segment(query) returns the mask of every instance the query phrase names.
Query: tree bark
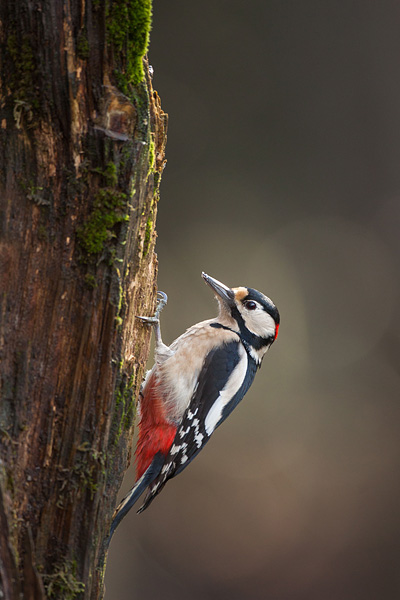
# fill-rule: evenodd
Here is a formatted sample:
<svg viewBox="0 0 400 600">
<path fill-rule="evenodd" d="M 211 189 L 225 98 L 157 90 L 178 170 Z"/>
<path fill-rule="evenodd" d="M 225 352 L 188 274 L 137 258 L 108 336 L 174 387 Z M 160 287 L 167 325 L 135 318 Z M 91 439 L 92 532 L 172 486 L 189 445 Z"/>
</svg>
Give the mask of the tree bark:
<svg viewBox="0 0 400 600">
<path fill-rule="evenodd" d="M 155 307 L 156 276 L 155 225 L 160 179 L 164 164 L 167 117 L 162 111 L 145 60 L 150 24 L 150 0 L 2 0 L 0 10 L 0 392 L 0 588 L 5 599 L 102 598 L 108 530 L 118 490 L 128 464 L 136 400 L 148 354 L 150 331 L 134 318 L 136 314 L 151 314 Z"/>
</svg>

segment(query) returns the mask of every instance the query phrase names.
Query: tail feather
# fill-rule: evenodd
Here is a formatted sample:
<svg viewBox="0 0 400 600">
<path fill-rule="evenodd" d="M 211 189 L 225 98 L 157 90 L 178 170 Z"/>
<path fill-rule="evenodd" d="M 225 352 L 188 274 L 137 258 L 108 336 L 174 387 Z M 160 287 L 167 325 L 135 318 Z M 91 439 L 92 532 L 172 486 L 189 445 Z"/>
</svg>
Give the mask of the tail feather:
<svg viewBox="0 0 400 600">
<path fill-rule="evenodd" d="M 113 516 L 113 519 L 110 530 L 109 541 L 110 541 L 116 529 L 122 520 L 137 501 L 147 487 L 157 478 L 161 471 L 165 458 L 164 454 L 158 452 L 154 457 L 150 465 L 139 479 L 134 486 L 121 502 L 116 509 Z"/>
</svg>

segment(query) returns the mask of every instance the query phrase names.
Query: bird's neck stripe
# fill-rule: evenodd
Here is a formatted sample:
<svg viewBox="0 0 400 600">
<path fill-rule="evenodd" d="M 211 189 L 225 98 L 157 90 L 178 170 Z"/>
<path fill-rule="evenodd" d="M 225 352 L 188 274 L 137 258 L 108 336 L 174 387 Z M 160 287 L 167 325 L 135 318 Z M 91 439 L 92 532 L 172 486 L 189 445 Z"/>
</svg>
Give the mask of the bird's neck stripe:
<svg viewBox="0 0 400 600">
<path fill-rule="evenodd" d="M 244 337 L 241 332 L 236 331 L 229 327 L 219 323 L 211 323 L 210 326 L 214 328 L 220 328 L 231 331 L 237 335 L 240 339 L 250 359 L 254 361 L 258 364 L 260 364 L 262 359 L 258 356 L 256 352 L 256 348 L 251 345 Z M 263 346 L 268 344 L 262 344 Z"/>
</svg>

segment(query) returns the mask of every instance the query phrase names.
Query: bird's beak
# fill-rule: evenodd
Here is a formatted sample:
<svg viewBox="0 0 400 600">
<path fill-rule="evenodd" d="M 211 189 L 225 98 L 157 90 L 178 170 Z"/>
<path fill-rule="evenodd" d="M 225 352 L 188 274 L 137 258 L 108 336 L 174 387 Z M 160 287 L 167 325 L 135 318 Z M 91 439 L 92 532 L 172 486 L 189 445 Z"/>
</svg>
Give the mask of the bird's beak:
<svg viewBox="0 0 400 600">
<path fill-rule="evenodd" d="M 204 280 L 211 288 L 218 297 L 219 299 L 223 300 L 226 305 L 230 307 L 235 306 L 235 295 L 232 289 L 227 286 L 219 281 L 202 272 L 202 276 Z"/>
</svg>

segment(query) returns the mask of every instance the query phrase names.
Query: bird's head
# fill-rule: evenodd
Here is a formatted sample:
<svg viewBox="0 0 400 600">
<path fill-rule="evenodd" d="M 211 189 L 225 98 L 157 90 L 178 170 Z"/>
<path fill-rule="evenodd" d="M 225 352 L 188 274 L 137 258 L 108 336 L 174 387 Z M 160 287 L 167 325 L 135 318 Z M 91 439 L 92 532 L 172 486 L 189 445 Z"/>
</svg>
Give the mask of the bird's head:
<svg viewBox="0 0 400 600">
<path fill-rule="evenodd" d="M 243 328 L 251 334 L 259 338 L 267 340 L 271 343 L 277 338 L 280 321 L 279 311 L 271 300 L 266 296 L 260 292 L 252 288 L 242 287 L 231 288 L 202 272 L 202 277 L 215 293 L 220 307 L 220 317 L 226 317 L 227 316 L 235 321 L 239 329 L 243 334 Z"/>
</svg>

